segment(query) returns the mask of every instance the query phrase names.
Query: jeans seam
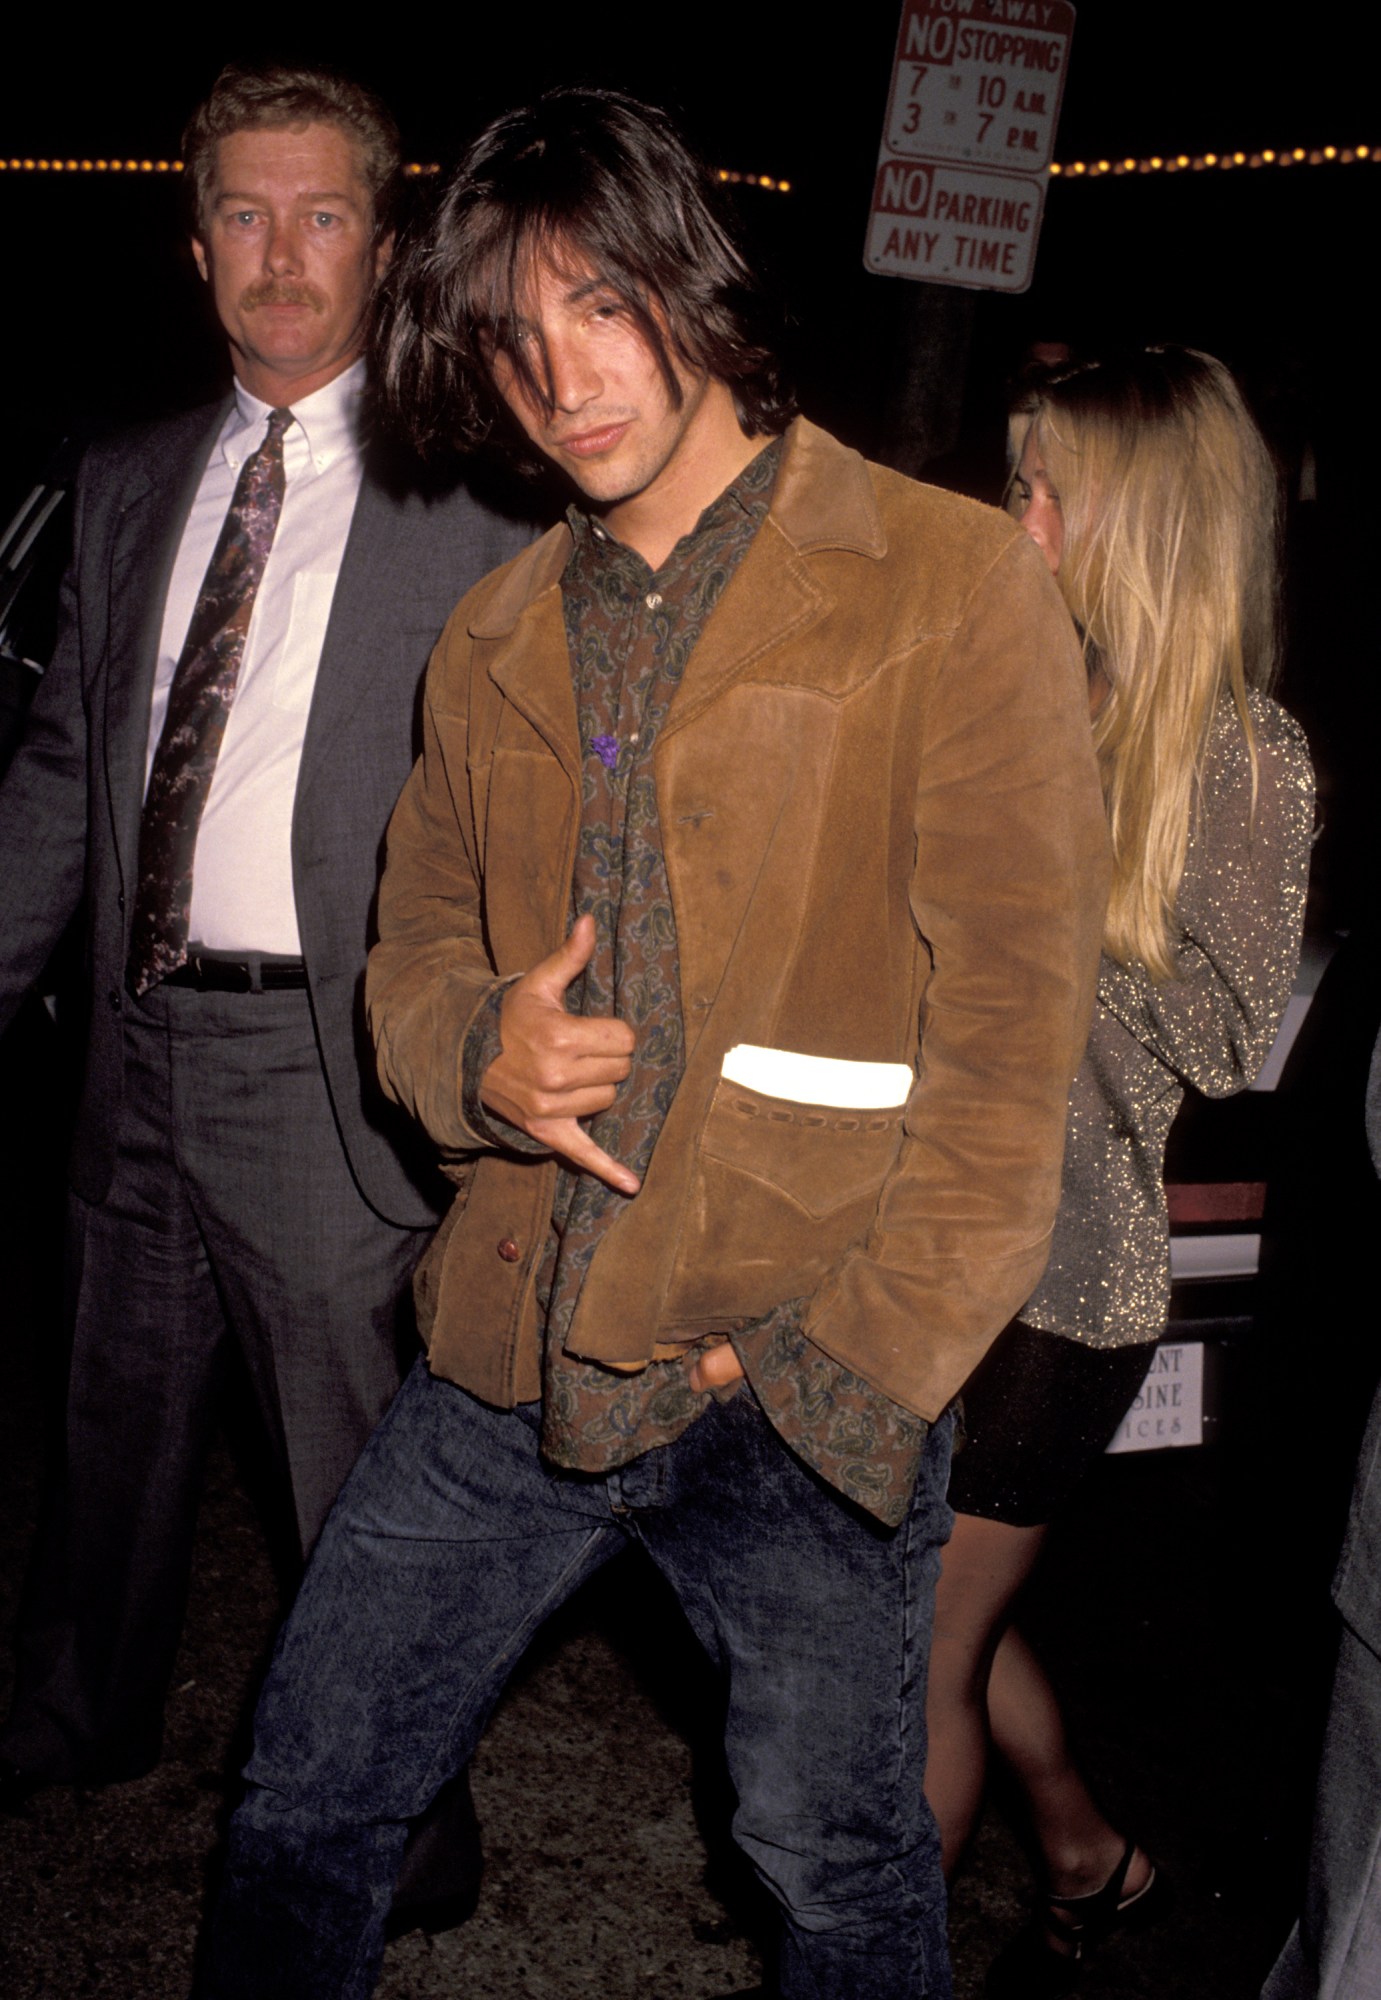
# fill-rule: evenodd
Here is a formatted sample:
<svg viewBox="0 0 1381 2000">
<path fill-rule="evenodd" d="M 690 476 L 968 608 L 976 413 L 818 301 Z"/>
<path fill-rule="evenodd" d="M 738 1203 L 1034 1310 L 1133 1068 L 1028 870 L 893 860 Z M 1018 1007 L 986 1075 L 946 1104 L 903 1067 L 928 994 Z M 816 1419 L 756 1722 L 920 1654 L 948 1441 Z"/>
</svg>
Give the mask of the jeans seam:
<svg viewBox="0 0 1381 2000">
<path fill-rule="evenodd" d="M 898 1795 L 907 1765 L 907 1744 L 918 1726 L 925 1730 L 925 1703 L 914 1692 L 918 1674 L 924 1679 L 928 1666 L 928 1647 L 922 1644 L 919 1628 L 926 1592 L 919 1579 L 915 1550 L 922 1510 L 933 1532 L 937 1513 L 945 1504 L 943 1492 L 933 1492 L 933 1466 L 925 1461 L 934 1457 L 936 1426 L 932 1426 L 919 1471 L 919 1490 L 926 1496 L 922 1507 L 913 1502 L 904 1524 L 902 1640 L 903 1690 L 912 1694 L 910 1702 L 904 1702 L 898 1720 Z M 900 1881 L 900 1870 L 893 1870 L 899 1876 L 900 1901 L 913 1932 L 923 1989 L 929 1991 L 931 1972 L 926 1946 L 924 1914 L 913 1881 Z M 914 1828 L 918 1838 L 923 1838 L 923 1824 Z"/>
<path fill-rule="evenodd" d="M 512 1672 L 546 1617 L 567 1600 L 576 1586 L 567 1582 L 582 1565 L 586 1554 L 606 1535 L 623 1532 L 613 1523 L 592 1528 L 571 1559 L 520 1625 L 515 1627 L 504 1646 L 489 1657 L 454 1703 L 444 1742 L 427 1770 L 423 1783 L 433 1789 L 438 1765 L 446 1765 L 439 1783 L 444 1784 L 455 1772 L 454 1743 L 457 1720 L 462 1713 L 467 1713 L 474 1731 L 476 1748 L 491 1711 Z M 474 1689 L 484 1684 L 494 1668 L 506 1659 L 510 1666 L 482 1714 L 475 1711 L 470 1700 Z"/>
</svg>

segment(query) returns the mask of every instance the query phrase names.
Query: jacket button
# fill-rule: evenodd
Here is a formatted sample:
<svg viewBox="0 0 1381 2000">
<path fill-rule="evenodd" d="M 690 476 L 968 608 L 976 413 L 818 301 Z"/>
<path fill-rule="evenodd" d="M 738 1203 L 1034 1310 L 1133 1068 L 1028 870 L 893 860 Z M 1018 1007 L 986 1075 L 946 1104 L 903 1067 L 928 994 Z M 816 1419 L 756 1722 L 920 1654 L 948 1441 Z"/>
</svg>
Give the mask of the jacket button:
<svg viewBox="0 0 1381 2000">
<path fill-rule="evenodd" d="M 118 1014 L 122 1012 L 122 997 L 117 989 L 111 989 L 108 994 L 108 1001 L 112 1011 Z"/>
<path fill-rule="evenodd" d="M 518 1243 L 512 1239 L 506 1237 L 497 1244 L 497 1254 L 504 1262 L 513 1263 L 519 1260 L 521 1253 Z"/>
<path fill-rule="evenodd" d="M 117 905 L 119 912 L 124 913 L 126 906 L 126 901 L 124 892 L 122 890 L 117 893 Z"/>
</svg>

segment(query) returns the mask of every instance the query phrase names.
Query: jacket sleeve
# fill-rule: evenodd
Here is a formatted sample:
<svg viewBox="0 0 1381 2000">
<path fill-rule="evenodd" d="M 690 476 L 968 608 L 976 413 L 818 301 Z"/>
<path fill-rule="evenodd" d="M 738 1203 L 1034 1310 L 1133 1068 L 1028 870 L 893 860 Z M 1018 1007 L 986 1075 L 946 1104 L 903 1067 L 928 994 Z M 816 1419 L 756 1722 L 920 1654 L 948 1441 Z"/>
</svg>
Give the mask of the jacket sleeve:
<svg viewBox="0 0 1381 2000">
<path fill-rule="evenodd" d="M 901 1151 L 881 1194 L 873 1227 L 815 1295 L 804 1329 L 814 1343 L 914 1413 L 933 1420 L 960 1387 L 988 1345 L 1030 1293 L 1045 1263 L 1057 1201 L 1069 1085 L 1087 1036 L 1108 882 L 1106 825 L 1088 724 L 1087 681 L 1067 614 L 1033 547 L 1021 536 L 1006 545 L 975 589 L 947 651 L 923 717 L 911 907 L 931 968 L 921 1004 L 918 1078 L 908 1103 Z"/>
<path fill-rule="evenodd" d="M 1265 1061 L 1289 998 L 1298 961 L 1313 820 L 1313 779 L 1303 735 L 1283 711 L 1262 702 L 1257 706 L 1258 772 L 1255 800 L 1246 748 L 1234 713 L 1219 718 L 1177 904 L 1181 931 L 1174 979 L 1156 985 L 1140 965 L 1125 966 L 1104 956 L 1098 982 L 1098 1002 L 1164 1065 L 1208 1096 L 1226 1096 L 1250 1083 Z"/>
<path fill-rule="evenodd" d="M 82 624 L 78 586 L 86 512 L 84 482 L 79 482 L 76 499 L 73 554 L 62 583 L 57 638 L 53 657 L 34 692 L 21 741 L 0 788 L 0 1024 L 6 1024 L 41 973 L 80 903 L 86 868 L 88 756 L 82 669 Z"/>
<path fill-rule="evenodd" d="M 499 981 L 484 945 L 475 832 L 469 809 L 465 685 L 469 648 L 462 604 L 453 615 L 429 665 L 424 694 L 422 751 L 390 821 L 379 903 L 379 940 L 370 955 L 366 979 L 366 1006 L 385 1091 L 416 1118 L 445 1154 L 495 1145 L 488 1131 L 467 1122 L 463 1070 L 467 1040 L 478 1047 Z"/>
</svg>

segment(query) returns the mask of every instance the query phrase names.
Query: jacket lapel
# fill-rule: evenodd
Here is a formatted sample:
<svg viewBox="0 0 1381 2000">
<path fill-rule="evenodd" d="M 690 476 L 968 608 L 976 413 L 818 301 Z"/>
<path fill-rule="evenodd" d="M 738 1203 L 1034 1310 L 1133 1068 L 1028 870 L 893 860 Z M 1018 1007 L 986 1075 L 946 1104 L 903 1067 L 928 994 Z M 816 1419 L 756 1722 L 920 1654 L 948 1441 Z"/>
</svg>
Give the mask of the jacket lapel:
<svg viewBox="0 0 1381 2000">
<path fill-rule="evenodd" d="M 782 644 L 803 634 L 829 611 L 831 601 L 810 576 L 805 565 L 769 515 L 758 532 L 692 652 L 661 732 L 661 742 L 667 741 Z"/>
<path fill-rule="evenodd" d="M 769 514 L 735 573 L 692 654 L 661 733 L 664 742 L 748 673 L 775 677 L 769 656 L 802 637 L 830 611 L 833 600 L 818 582 L 805 558 L 827 547 L 849 550 L 868 556 L 881 555 L 886 543 L 863 459 L 800 418 L 791 427 Z"/>
<path fill-rule="evenodd" d="M 186 520 L 228 404 L 223 403 L 210 413 L 199 412 L 156 434 L 143 464 L 137 465 L 122 488 L 110 544 L 109 623 L 104 684 L 103 749 L 113 834 L 123 877 L 130 881 L 136 868 L 150 709 L 166 596 Z"/>
<path fill-rule="evenodd" d="M 380 590 L 380 580 L 390 575 L 392 551 L 408 533 L 403 509 L 391 502 L 365 472 L 356 501 L 324 637 L 309 712 L 298 781 L 299 800 L 328 751 L 333 737 L 355 708 L 385 654 L 392 655 L 392 632 L 379 630 L 379 621 L 388 617 L 393 601 Z"/>
<path fill-rule="evenodd" d="M 578 788 L 580 765 L 579 731 L 559 581 L 572 547 L 569 532 L 563 525 L 552 530 L 524 554 L 470 633 L 480 645 L 492 683 L 543 739 Z"/>
</svg>

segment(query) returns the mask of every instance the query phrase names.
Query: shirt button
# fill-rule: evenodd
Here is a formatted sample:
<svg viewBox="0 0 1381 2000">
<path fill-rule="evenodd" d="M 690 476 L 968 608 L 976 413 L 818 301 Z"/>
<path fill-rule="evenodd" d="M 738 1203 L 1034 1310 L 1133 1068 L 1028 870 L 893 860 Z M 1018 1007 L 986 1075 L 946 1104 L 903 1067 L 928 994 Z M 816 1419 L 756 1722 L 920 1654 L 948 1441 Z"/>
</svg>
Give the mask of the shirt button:
<svg viewBox="0 0 1381 2000">
<path fill-rule="evenodd" d="M 497 1245 L 497 1254 L 504 1262 L 513 1263 L 519 1260 L 521 1253 L 518 1243 L 510 1238 L 503 1238 Z"/>
<path fill-rule="evenodd" d="M 663 601 L 662 594 L 655 592 L 650 592 L 645 599 L 646 607 L 651 611 L 655 611 L 661 607 Z"/>
</svg>

